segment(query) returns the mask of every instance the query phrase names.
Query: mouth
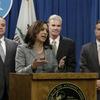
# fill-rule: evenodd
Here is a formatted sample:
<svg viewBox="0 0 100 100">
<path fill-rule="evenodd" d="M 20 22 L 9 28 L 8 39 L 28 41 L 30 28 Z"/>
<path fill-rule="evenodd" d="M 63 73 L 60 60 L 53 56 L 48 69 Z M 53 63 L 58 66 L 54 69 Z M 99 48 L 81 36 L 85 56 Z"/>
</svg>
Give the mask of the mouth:
<svg viewBox="0 0 100 100">
<path fill-rule="evenodd" d="M 46 40 L 47 36 L 41 36 L 44 41 Z"/>
<path fill-rule="evenodd" d="M 43 38 L 47 38 L 47 36 L 46 35 L 42 35 Z"/>
<path fill-rule="evenodd" d="M 54 30 L 51 32 L 58 33 L 60 32 L 58 30 Z"/>
<path fill-rule="evenodd" d="M 0 32 L 3 32 L 2 28 L 1 30 L 0 28 Z"/>
</svg>

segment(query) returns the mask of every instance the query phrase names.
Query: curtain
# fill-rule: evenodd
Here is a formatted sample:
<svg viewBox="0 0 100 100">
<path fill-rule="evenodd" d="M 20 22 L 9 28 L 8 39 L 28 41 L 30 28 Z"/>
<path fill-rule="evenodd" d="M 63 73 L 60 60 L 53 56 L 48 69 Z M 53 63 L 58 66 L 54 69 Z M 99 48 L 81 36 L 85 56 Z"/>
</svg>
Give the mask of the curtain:
<svg viewBox="0 0 100 100">
<path fill-rule="evenodd" d="M 61 34 L 64 36 L 68 37 L 74 40 L 76 45 L 76 50 L 77 66 L 76 71 L 79 71 L 79 63 L 80 53 L 82 45 L 88 42 L 93 41 L 95 40 L 95 36 L 94 32 L 95 26 L 96 21 L 100 19 L 100 0 L 34 0 L 34 1 L 36 16 L 38 20 L 47 20 L 50 15 L 53 14 L 57 14 L 61 16 L 63 20 L 62 30 Z M 15 30 L 17 22 L 19 12 L 21 1 L 22 0 L 14 0 L 12 8 L 10 12 L 6 18 L 7 24 L 7 28 L 6 35 L 7 37 L 12 39 L 13 38 L 15 34 Z M 23 15 L 22 17 L 24 17 Z"/>
</svg>

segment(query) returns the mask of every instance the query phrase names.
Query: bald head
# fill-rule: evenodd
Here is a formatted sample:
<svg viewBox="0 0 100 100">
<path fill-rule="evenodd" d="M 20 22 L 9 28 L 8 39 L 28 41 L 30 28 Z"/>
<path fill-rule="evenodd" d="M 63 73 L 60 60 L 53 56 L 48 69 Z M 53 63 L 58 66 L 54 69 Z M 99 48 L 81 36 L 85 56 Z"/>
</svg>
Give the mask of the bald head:
<svg viewBox="0 0 100 100">
<path fill-rule="evenodd" d="M 6 27 L 6 22 L 4 18 L 2 17 L 0 17 L 0 37 L 1 39 L 3 35 L 4 36 L 5 31 Z"/>
<path fill-rule="evenodd" d="M 5 19 L 4 18 L 0 16 L 0 21 L 4 21 L 6 23 Z"/>
</svg>

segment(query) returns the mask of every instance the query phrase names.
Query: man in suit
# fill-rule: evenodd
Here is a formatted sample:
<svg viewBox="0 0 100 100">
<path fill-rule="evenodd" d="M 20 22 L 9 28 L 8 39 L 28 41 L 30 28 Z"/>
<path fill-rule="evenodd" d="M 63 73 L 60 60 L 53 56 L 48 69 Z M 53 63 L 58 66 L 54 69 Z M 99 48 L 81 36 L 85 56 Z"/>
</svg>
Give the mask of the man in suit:
<svg viewBox="0 0 100 100">
<path fill-rule="evenodd" d="M 76 64 L 75 49 L 75 45 L 73 41 L 73 40 L 70 39 L 62 36 L 60 35 L 62 26 L 62 18 L 58 15 L 51 15 L 48 20 L 49 32 L 50 38 L 50 42 L 51 46 L 54 40 L 56 44 L 56 46 L 55 44 L 56 50 L 56 54 L 55 54 L 58 61 L 59 64 L 60 62 L 60 65 L 63 65 L 58 68 L 62 71 L 60 72 L 74 72 L 75 70 Z"/>
<path fill-rule="evenodd" d="M 15 56 L 16 52 L 17 44 L 13 41 L 4 37 L 4 35 L 6 28 L 6 22 L 4 18 L 0 17 L 0 38 L 1 44 L 3 51 L 3 52 L 5 56 L 3 61 L 1 54 L 2 55 L 0 52 L 0 100 L 8 100 L 8 84 L 9 86 L 8 82 L 9 84 L 8 80 L 9 76 L 9 72 L 14 72 L 15 70 Z"/>
<path fill-rule="evenodd" d="M 95 30 L 96 40 L 95 42 L 91 42 L 83 45 L 82 47 L 80 59 L 80 71 L 83 72 L 97 72 L 99 75 L 99 79 L 100 77 L 100 21 L 97 21 Z M 97 83 L 97 88 L 98 92 L 97 90 L 98 96 L 97 94 L 98 99 L 96 100 L 100 100 L 100 81 L 98 78 Z"/>
</svg>

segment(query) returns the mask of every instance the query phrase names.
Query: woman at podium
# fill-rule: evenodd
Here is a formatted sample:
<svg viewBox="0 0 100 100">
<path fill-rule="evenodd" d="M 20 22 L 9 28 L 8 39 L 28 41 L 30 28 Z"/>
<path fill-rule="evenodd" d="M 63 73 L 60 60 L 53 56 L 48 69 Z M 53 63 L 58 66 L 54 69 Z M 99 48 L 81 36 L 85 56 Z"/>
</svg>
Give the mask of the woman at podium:
<svg viewBox="0 0 100 100">
<path fill-rule="evenodd" d="M 25 42 L 25 44 L 21 45 L 18 46 L 15 61 L 16 59 L 16 69 L 15 67 L 16 72 L 21 73 L 36 73 L 45 72 L 43 73 L 48 72 L 57 72 L 59 68 L 58 69 L 58 64 L 55 56 L 53 52 L 52 53 L 52 48 L 50 44 L 49 45 L 49 40 L 48 27 L 47 23 L 42 21 L 37 21 L 35 22 L 29 27 L 26 35 L 24 40 Z"/>
</svg>

